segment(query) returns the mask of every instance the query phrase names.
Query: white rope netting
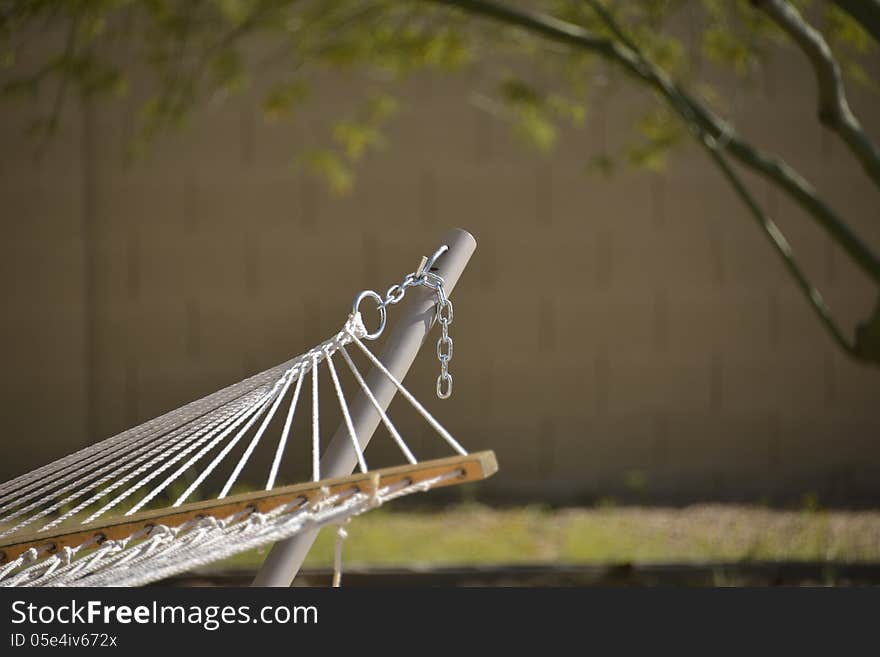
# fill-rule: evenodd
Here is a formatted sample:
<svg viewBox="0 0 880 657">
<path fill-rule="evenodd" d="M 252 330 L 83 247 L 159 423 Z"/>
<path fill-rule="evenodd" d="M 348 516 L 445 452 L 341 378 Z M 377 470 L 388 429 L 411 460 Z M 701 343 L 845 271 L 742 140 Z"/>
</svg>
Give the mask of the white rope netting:
<svg viewBox="0 0 880 657">
<path fill-rule="evenodd" d="M 415 456 L 367 384 L 347 348 L 362 353 L 370 364 L 383 374 L 456 454 L 465 455 L 465 450 L 371 353 L 362 340 L 367 334 L 359 313 L 353 314 L 337 335 L 299 356 L 169 413 L 0 485 L 0 545 L 18 536 L 93 523 L 105 517 L 128 517 L 166 498 L 176 508 L 193 499 L 208 479 L 231 467 L 216 499 L 228 496 L 262 442 L 268 442 L 272 420 L 284 420 L 271 448 L 271 465 L 264 479 L 266 491 L 276 487 L 297 411 L 308 412 L 303 398 L 311 388 L 311 475 L 314 482 L 320 480 L 319 376 L 328 375 L 361 472 L 369 471 L 361 446 L 367 442 L 357 436 L 339 374 L 341 367 L 350 371 L 357 388 L 372 405 L 407 463 L 416 463 Z M 302 497 L 262 513 L 252 508 L 225 517 L 203 516 L 176 526 L 148 525 L 123 539 L 103 540 L 98 535 L 76 546 L 54 551 L 50 545 L 31 548 L 0 564 L 0 586 L 116 586 L 144 584 L 312 529 L 344 521 L 394 498 L 433 487 L 456 473 L 449 473 L 413 484 L 407 480 L 376 488 L 368 494 L 355 486 L 323 495 L 317 503 Z"/>
</svg>

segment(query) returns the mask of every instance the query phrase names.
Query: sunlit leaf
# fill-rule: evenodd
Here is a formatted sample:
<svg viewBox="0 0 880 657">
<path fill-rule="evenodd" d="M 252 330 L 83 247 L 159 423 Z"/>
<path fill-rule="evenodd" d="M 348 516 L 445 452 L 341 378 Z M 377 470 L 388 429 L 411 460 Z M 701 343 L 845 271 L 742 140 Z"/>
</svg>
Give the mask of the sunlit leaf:
<svg viewBox="0 0 880 657">
<path fill-rule="evenodd" d="M 345 194 L 352 190 L 354 179 L 354 173 L 337 154 L 330 150 L 325 149 L 312 152 L 306 158 L 307 165 L 310 172 L 324 181 L 335 194 Z"/>
<path fill-rule="evenodd" d="M 289 116 L 298 105 L 306 101 L 309 96 L 310 90 L 309 86 L 303 79 L 278 85 L 271 89 L 263 100 L 262 107 L 265 117 L 271 120 L 277 120 Z"/>
</svg>

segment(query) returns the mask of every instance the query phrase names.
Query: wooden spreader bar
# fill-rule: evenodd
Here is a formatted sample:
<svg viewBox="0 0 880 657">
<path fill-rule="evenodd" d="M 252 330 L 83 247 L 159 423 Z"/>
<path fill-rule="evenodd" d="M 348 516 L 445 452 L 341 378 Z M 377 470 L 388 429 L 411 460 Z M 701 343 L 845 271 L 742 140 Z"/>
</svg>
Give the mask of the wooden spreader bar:
<svg viewBox="0 0 880 657">
<path fill-rule="evenodd" d="M 249 509 L 264 513 L 301 498 L 306 503 L 319 500 L 327 489 L 330 495 L 353 489 L 370 493 L 376 485 L 380 488 L 406 481 L 407 485 L 420 483 L 451 472 L 460 471 L 460 476 L 439 482 L 436 487 L 460 484 L 484 479 L 494 474 L 498 468 L 494 452 L 484 451 L 466 455 L 426 461 L 411 465 L 391 467 L 352 475 L 281 487 L 266 491 L 253 492 L 166 508 L 141 512 L 130 516 L 117 516 L 85 525 L 74 526 L 49 532 L 39 532 L 9 537 L 7 543 L 0 543 L 0 565 L 15 559 L 30 548 L 47 548 L 47 553 L 54 553 L 66 547 L 75 547 L 98 536 L 100 541 L 122 539 L 142 529 L 158 525 L 175 527 L 197 518 L 208 516 L 224 518 Z"/>
</svg>

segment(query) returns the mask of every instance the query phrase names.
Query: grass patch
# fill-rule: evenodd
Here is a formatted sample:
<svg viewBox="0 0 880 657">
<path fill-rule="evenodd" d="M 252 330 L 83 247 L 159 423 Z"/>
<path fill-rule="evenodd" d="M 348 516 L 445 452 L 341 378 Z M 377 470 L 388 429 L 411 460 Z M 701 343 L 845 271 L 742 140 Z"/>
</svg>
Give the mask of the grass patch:
<svg viewBox="0 0 880 657">
<path fill-rule="evenodd" d="M 351 520 L 343 553 L 346 564 L 375 566 L 452 565 L 539 563 L 617 563 L 796 560 L 821 561 L 880 561 L 880 512 L 782 511 L 740 506 L 694 506 L 681 509 L 625 507 L 551 510 L 535 508 L 494 509 L 477 505 L 464 505 L 434 512 L 401 512 L 379 509 Z M 333 528 L 323 529 L 305 565 L 323 568 L 332 564 L 335 535 Z M 246 552 L 216 564 L 218 568 L 253 568 L 262 562 L 268 548 Z"/>
</svg>

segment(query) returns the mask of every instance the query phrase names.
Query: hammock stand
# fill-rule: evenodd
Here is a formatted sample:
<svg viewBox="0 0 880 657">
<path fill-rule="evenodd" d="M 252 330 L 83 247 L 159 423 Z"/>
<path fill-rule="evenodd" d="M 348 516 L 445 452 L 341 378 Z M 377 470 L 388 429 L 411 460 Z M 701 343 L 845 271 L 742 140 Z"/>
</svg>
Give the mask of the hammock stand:
<svg viewBox="0 0 880 657">
<path fill-rule="evenodd" d="M 399 382 L 403 380 L 434 323 L 434 301 L 429 290 L 421 288 L 416 290 L 388 338 L 379 358 Z M 318 529 L 300 534 L 275 545 L 254 580 L 254 586 L 290 586 L 318 535 Z M 448 246 L 448 250 L 428 266 L 443 279 L 447 295 L 452 292 L 476 248 L 476 241 L 470 233 L 461 229 L 450 229 L 440 243 Z M 331 476 L 344 476 L 352 473 L 357 464 L 357 457 L 344 426 L 340 426 L 327 448 L 321 462 L 321 472 L 326 472 Z M 381 421 L 380 415 L 364 394 L 360 393 L 352 405 L 352 419 L 356 435 L 363 441 L 362 448 L 366 446 Z M 383 410 L 387 410 L 397 390 L 385 375 L 375 369 L 368 376 L 367 383 Z M 489 477 L 495 471 L 484 474 Z"/>
<path fill-rule="evenodd" d="M 0 585 L 105 585 L 140 584 L 279 538 L 253 582 L 258 586 L 290 586 L 321 527 L 342 521 L 404 494 L 486 478 L 498 470 L 493 452 L 467 453 L 401 384 L 433 322 L 439 318 L 444 332 L 436 350 L 442 366 L 436 392 L 442 399 L 452 392 L 452 380 L 448 370 L 453 344 L 447 334 L 453 311 L 445 296 L 452 291 L 476 246 L 472 235 L 457 228 L 446 235 L 442 247 L 401 285 L 391 287 L 384 299 L 375 292 L 362 292 L 343 331 L 304 355 L 134 429 L 0 486 L 0 519 L 19 523 L 0 533 Z M 306 373 L 312 372 L 313 422 L 313 482 L 274 488 L 274 480 Z M 226 496 L 294 380 L 296 384 L 287 421 L 265 491 Z M 385 413 L 398 390 L 460 455 L 418 463 Z M 271 404 L 271 409 L 217 499 L 184 503 L 194 489 L 221 461 Z M 143 511 L 137 510 L 246 420 L 246 424 L 171 508 Z M 318 435 L 318 364 L 324 360 L 336 389 L 344 419 L 321 456 Z M 384 422 L 411 464 L 369 471 L 362 453 L 379 424 Z M 215 434 L 219 435 L 124 515 L 95 519 Z M 360 341 L 377 337 L 385 327 L 388 305 L 400 302 L 408 285 L 411 296 L 378 359 Z M 340 352 L 362 388 L 350 406 L 346 403 L 331 356 Z M 153 460 L 118 480 L 114 471 L 100 479 L 96 477 L 114 466 L 112 457 L 100 457 L 100 449 L 130 451 L 154 435 L 159 442 L 125 454 L 120 466 L 122 473 L 157 452 Z M 144 471 L 150 475 L 76 525 L 76 513 Z M 363 326 L 358 305 L 369 297 L 376 301 L 382 322 L 373 335 Z M 344 347 L 355 343 L 375 365 L 364 381 Z M 89 476 L 76 480 L 78 461 L 94 469 L 103 461 L 110 463 Z M 99 491 L 56 519 L 50 519 L 84 494 Z M 37 531 L 15 531 L 40 518 L 50 521 Z M 166 430 L 161 423 L 173 415 L 178 422 Z M 339 548 L 334 583 L 338 585 Z M 138 431 L 148 436 L 138 443 Z M 154 472 L 148 468 L 166 462 Z M 362 473 L 351 474 L 358 464 Z M 435 285 L 424 285 L 427 276 Z"/>
</svg>

